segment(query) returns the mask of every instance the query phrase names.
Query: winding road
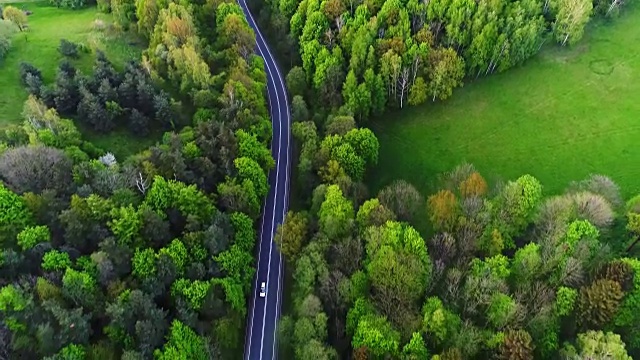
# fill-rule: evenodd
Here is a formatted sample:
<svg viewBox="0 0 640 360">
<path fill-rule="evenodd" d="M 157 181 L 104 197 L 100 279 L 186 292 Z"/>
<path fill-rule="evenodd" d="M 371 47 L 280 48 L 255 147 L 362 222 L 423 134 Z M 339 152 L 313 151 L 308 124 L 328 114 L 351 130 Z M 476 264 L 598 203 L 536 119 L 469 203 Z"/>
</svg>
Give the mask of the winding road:
<svg viewBox="0 0 640 360">
<path fill-rule="evenodd" d="M 274 58 L 247 5 L 245 0 L 237 0 L 248 22 L 256 34 L 256 52 L 264 59 L 267 82 L 268 101 L 271 115 L 273 135 L 271 145 L 272 154 L 275 160 L 275 167 L 269 174 L 270 189 L 264 204 L 258 247 L 258 257 L 255 282 L 249 309 L 244 354 L 244 360 L 269 360 L 277 358 L 277 324 L 280 316 L 282 296 L 283 260 L 274 239 L 277 226 L 283 222 L 289 203 L 290 157 L 290 109 L 284 80 Z M 266 282 L 266 297 L 259 297 L 261 282 Z"/>
</svg>

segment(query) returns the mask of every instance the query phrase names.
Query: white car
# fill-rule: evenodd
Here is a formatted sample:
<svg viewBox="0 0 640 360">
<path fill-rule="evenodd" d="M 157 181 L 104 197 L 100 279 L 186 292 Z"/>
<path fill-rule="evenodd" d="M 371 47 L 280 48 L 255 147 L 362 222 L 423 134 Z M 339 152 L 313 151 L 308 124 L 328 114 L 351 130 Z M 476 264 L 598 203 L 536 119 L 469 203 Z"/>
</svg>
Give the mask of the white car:
<svg viewBox="0 0 640 360">
<path fill-rule="evenodd" d="M 265 282 L 261 282 L 261 284 L 259 296 L 264 298 L 266 295 L 266 284 Z"/>
</svg>

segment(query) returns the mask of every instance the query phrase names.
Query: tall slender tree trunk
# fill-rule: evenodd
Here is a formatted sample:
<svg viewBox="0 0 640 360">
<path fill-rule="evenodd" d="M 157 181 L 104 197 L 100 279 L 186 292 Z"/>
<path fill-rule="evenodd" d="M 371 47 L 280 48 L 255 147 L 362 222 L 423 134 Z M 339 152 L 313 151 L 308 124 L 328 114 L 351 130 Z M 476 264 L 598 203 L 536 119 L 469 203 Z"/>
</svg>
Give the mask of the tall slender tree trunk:
<svg viewBox="0 0 640 360">
<path fill-rule="evenodd" d="M 622 0 L 613 0 L 606 13 L 605 16 L 608 16 L 611 11 L 615 8 L 618 7 L 621 1 Z"/>
<path fill-rule="evenodd" d="M 636 246 L 639 241 L 640 243 L 640 236 L 636 236 L 635 240 L 634 241 L 626 250 L 627 254 L 628 253 Z"/>
</svg>

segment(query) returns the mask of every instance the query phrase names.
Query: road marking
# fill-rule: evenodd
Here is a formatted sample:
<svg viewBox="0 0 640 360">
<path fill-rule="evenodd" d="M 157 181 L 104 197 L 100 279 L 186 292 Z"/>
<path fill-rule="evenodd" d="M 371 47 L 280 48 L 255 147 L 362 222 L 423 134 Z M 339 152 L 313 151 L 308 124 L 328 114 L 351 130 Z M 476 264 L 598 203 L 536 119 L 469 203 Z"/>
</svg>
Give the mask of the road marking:
<svg viewBox="0 0 640 360">
<path fill-rule="evenodd" d="M 270 247 L 269 256 L 268 274 L 266 282 L 268 283 L 270 266 L 273 232 L 273 225 L 275 213 L 278 183 L 278 177 L 279 165 L 276 169 L 276 185 L 274 191 L 274 201 L 271 231 L 269 247 Z M 252 290 L 255 292 L 257 288 L 259 280 L 261 252 L 262 248 L 262 241 L 264 230 L 265 220 L 264 216 L 263 218 L 259 243 L 259 251 L 258 262 L 256 268 L 255 288 Z M 253 305 L 251 313 L 251 325 L 249 331 L 249 340 L 247 350 L 247 359 L 250 359 L 251 347 L 253 332 L 253 328 L 255 313 L 256 296 L 253 293 Z M 264 61 L 275 88 L 275 82 L 261 48 L 258 42 L 256 42 L 256 46 L 260 54 Z M 262 358 L 262 344 L 264 336 L 264 315 L 263 318 L 262 336 L 261 345 L 261 351 L 260 358 Z M 266 207 L 268 200 L 268 194 L 263 207 L 263 216 L 266 211 Z M 265 296 L 265 308 L 264 312 L 266 313 L 266 308 L 267 300 L 269 293 L 267 286 L 267 292 Z M 267 95 L 270 107 L 271 112 L 273 108 L 271 97 Z M 278 159 L 280 156 L 280 146 L 281 138 L 277 145 L 279 146 L 278 153 Z M 272 137 L 274 134 L 272 124 Z M 274 138 L 272 138 L 272 149 L 273 147 L 273 142 Z M 280 109 L 278 105 L 278 109 L 280 113 Z M 247 13 L 249 13 L 248 8 L 247 9 Z M 281 132 L 281 125 L 280 127 L 280 134 Z M 268 83 L 267 85 L 267 91 L 268 89 Z"/>
<path fill-rule="evenodd" d="M 267 281 L 270 282 L 270 275 L 273 244 L 273 234 L 275 223 L 275 219 L 277 204 L 277 199 L 279 180 L 280 160 L 282 137 L 282 121 L 280 101 L 278 92 L 271 68 L 269 65 L 269 59 L 265 57 L 259 42 L 258 45 L 258 50 L 262 56 L 270 78 L 274 87 L 278 112 L 279 132 L 277 157 L 276 178 L 276 182 L 274 194 L 274 201 L 272 215 L 272 219 L 269 246 L 269 257 L 267 271 Z M 263 309 L 263 314 L 261 334 L 260 358 L 261 360 L 264 348 L 264 331 L 266 323 L 266 318 L 268 299 L 271 291 L 267 291 L 265 298 Z M 252 319 L 255 315 L 255 308 L 252 314 Z M 253 333 L 253 327 L 251 330 L 251 336 Z M 247 7 L 247 13 L 250 13 Z M 251 350 L 249 347 L 249 355 Z M 270 101 L 272 99 L 268 96 Z M 254 21 L 254 25 L 257 26 Z"/>
<path fill-rule="evenodd" d="M 290 184 L 290 168 L 289 164 L 290 156 L 290 137 L 291 133 L 290 128 L 291 123 L 290 120 L 290 115 L 288 101 L 288 97 L 286 93 L 286 88 L 281 77 L 279 75 L 279 81 L 284 95 L 286 107 L 286 112 L 287 118 L 285 123 L 287 124 L 287 145 L 286 160 L 285 187 L 285 195 L 283 207 L 283 222 L 284 224 L 289 203 L 288 191 Z M 276 306 L 275 323 L 273 337 L 272 360 L 277 358 L 276 343 L 277 345 L 276 337 L 279 323 L 278 322 L 279 315 L 281 311 L 280 292 L 280 287 L 282 283 L 282 269 L 283 263 L 282 258 L 282 254 L 278 252 L 279 256 L 278 283 L 278 288 L 276 302 Z"/>
<path fill-rule="evenodd" d="M 239 0 L 243 3 L 246 14 L 253 24 L 253 28 L 260 38 L 266 50 L 278 76 L 279 84 L 284 96 L 287 119 L 286 123 L 287 127 L 287 148 L 285 174 L 285 196 L 283 204 L 283 216 L 282 220 L 284 223 L 285 214 L 288 208 L 288 189 L 290 185 L 290 173 L 289 169 L 290 153 L 290 118 L 288 98 L 282 76 L 270 50 L 255 21 L 245 1 Z M 272 225 L 270 239 L 270 245 L 267 281 L 269 280 L 271 258 L 271 254 L 273 243 L 273 229 L 275 222 L 275 210 L 277 202 L 277 190 L 279 178 L 280 153 L 282 141 L 282 118 L 281 109 L 277 86 L 272 74 L 271 69 L 258 41 L 256 41 L 258 50 L 261 54 L 273 83 L 278 105 L 279 121 L 278 161 L 278 165 L 276 169 L 276 187 L 274 193 L 274 209 L 272 217 Z M 278 252 L 279 261 L 275 320 L 274 331 L 274 338 L 272 352 L 272 358 L 277 357 L 274 350 L 276 341 L 275 340 L 278 325 L 277 322 L 281 306 L 279 294 L 282 280 L 282 254 Z M 265 300 L 261 341 L 260 360 L 262 357 L 266 312 L 268 292 L 266 293 Z M 254 300 L 251 322 L 250 337 L 248 351 L 250 355 L 251 347 L 251 340 L 253 332 L 253 323 L 255 312 L 255 294 L 253 294 Z M 256 271 L 256 288 L 258 282 L 259 262 Z M 268 95 L 269 101 L 271 107 L 271 97 Z M 260 258 L 261 247 L 260 246 L 259 257 Z M 262 233 L 260 239 L 262 241 Z"/>
<path fill-rule="evenodd" d="M 263 218 L 261 229 L 260 237 L 258 243 L 259 254 L 256 268 L 255 283 L 255 288 L 251 290 L 255 292 L 258 286 L 259 279 L 258 277 L 260 266 L 262 238 L 264 233 L 265 219 Z M 254 319 L 256 298 L 254 293 L 253 300 L 253 305 L 251 311 L 251 322 L 250 326 L 248 330 L 248 336 L 247 359 L 250 358 Z M 264 202 L 263 209 L 263 215 L 265 212 L 269 194 L 267 194 L 267 197 Z M 270 110 L 272 109 L 272 104 L 271 97 L 267 96 Z M 272 132 L 273 135 L 273 129 Z M 266 300 L 266 294 L 265 297 Z"/>
<path fill-rule="evenodd" d="M 269 258 L 267 272 L 267 281 L 270 281 L 271 259 L 271 255 L 273 247 L 273 242 L 275 219 L 277 203 L 278 186 L 280 163 L 280 157 L 282 138 L 281 110 L 280 103 L 277 88 L 275 92 L 276 96 L 276 100 L 278 108 L 278 120 L 280 124 L 279 129 L 279 136 L 277 156 L 278 159 L 276 167 L 276 183 L 274 195 L 274 199 L 269 247 Z M 260 352 L 260 360 L 262 356 L 264 344 L 264 334 L 265 322 L 268 302 L 269 290 L 265 297 L 263 317 Z M 264 62 L 269 70 L 269 75 L 273 82 L 275 89 L 275 81 L 273 80 L 273 76 L 267 61 Z"/>
</svg>

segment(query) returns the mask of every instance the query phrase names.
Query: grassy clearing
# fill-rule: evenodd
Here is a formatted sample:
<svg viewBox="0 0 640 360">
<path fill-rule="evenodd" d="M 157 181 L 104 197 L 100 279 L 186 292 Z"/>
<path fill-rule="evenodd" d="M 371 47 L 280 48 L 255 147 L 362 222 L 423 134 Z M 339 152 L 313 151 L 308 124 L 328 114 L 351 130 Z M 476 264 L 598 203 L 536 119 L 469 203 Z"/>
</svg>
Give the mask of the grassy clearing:
<svg viewBox="0 0 640 360">
<path fill-rule="evenodd" d="M 63 57 L 57 50 L 60 40 L 65 39 L 78 43 L 83 43 L 93 50 L 91 54 L 81 54 L 80 59 L 72 61 L 81 71 L 88 73 L 92 71 L 96 48 L 104 51 L 117 68 L 121 68 L 125 61 L 139 57 L 143 44 L 134 38 L 117 33 L 109 27 L 110 15 L 100 13 L 94 8 L 72 11 L 49 6 L 47 2 L 30 2 L 12 5 L 34 12 L 29 17 L 29 30 L 24 33 L 17 33 L 12 40 L 13 45 L 6 59 L 0 63 L 0 129 L 12 124 L 22 123 L 22 105 L 27 97 L 27 93 L 19 82 L 19 64 L 23 61 L 29 62 L 41 69 L 46 83 L 54 81 L 57 67 Z M 81 129 L 87 139 L 121 157 L 142 149 L 154 141 L 136 138 L 125 131 L 117 131 L 107 135 L 97 135 Z M 104 30 L 96 30 L 95 20 L 103 21 Z"/>
<path fill-rule="evenodd" d="M 640 5 L 624 10 L 622 17 L 610 23 L 600 22 L 592 25 L 582 41 L 571 49 L 548 48 L 519 68 L 472 83 L 455 92 L 451 99 L 441 103 L 431 104 L 388 115 L 373 122 L 372 126 L 381 143 L 380 164 L 369 176 L 372 190 L 377 190 L 396 178 L 405 178 L 426 194 L 432 193 L 437 183 L 437 175 L 465 161 L 473 164 L 488 180 L 513 179 L 527 172 L 541 180 L 547 194 L 559 194 L 571 181 L 583 179 L 590 173 L 601 173 L 612 177 L 620 186 L 624 196 L 640 193 L 640 101 L 640 83 L 636 80 L 640 72 L 640 49 L 637 45 L 640 40 Z"/>
</svg>

